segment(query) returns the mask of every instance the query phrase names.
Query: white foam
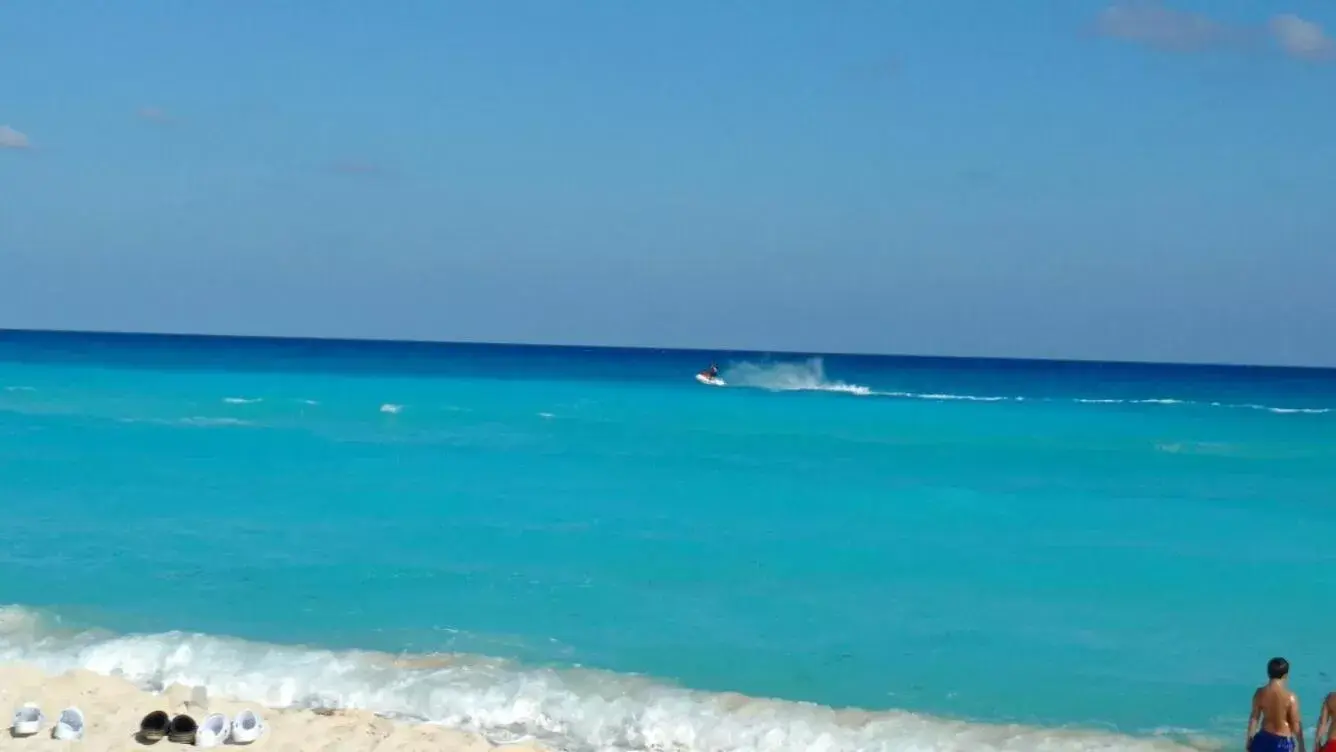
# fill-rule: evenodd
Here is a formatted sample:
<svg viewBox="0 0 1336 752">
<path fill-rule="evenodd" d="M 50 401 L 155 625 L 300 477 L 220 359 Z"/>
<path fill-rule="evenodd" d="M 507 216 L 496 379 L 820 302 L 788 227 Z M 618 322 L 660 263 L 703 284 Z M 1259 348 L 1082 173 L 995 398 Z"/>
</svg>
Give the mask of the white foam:
<svg viewBox="0 0 1336 752">
<path fill-rule="evenodd" d="M 1158 451 L 1171 454 L 1185 454 L 1211 456 L 1243 456 L 1244 449 L 1234 445 L 1224 442 L 1179 441 L 1179 442 L 1156 443 L 1154 448 Z"/>
<path fill-rule="evenodd" d="M 142 424 L 172 426 L 210 427 L 234 427 L 255 425 L 252 422 L 235 418 L 222 417 L 193 416 L 179 419 L 123 417 L 114 419 L 118 422 L 130 424 Z"/>
<path fill-rule="evenodd" d="M 404 406 L 400 405 L 387 403 L 381 405 L 379 409 L 380 413 L 393 414 L 397 414 L 401 412 Z"/>
<path fill-rule="evenodd" d="M 184 425 L 204 427 L 219 426 L 247 426 L 252 424 L 248 421 L 234 418 L 220 417 L 195 416 L 181 419 L 175 423 Z"/>
<path fill-rule="evenodd" d="M 225 403 L 238 405 L 253 404 L 262 402 L 262 398 L 229 397 L 223 399 Z"/>
<path fill-rule="evenodd" d="M 774 391 L 820 391 L 846 393 L 861 396 L 868 396 L 874 393 L 866 386 L 828 380 L 825 375 L 823 360 L 817 357 L 800 362 L 758 364 L 747 362 L 731 365 L 722 374 L 723 380 L 732 386 L 759 388 Z"/>
<path fill-rule="evenodd" d="M 1024 401 L 1024 397 L 983 396 L 942 393 L 885 392 L 880 392 L 885 396 L 904 398 L 943 401 L 964 401 L 987 402 L 1020 401 Z"/>
<path fill-rule="evenodd" d="M 758 363 L 746 362 L 730 365 L 722 375 L 730 385 L 758 388 L 774 391 L 821 391 L 846 393 L 861 396 L 872 396 L 931 401 L 958 401 L 988 403 L 1025 402 L 1030 399 L 1022 396 L 960 394 L 945 392 L 876 391 L 866 386 L 829 379 L 825 372 L 823 358 L 815 357 L 802 362 Z M 1106 399 L 1078 399 L 1074 402 L 1090 404 L 1140 404 L 1173 405 L 1185 404 L 1181 399 L 1157 398 L 1134 400 Z"/>
<path fill-rule="evenodd" d="M 1172 405 L 1199 404 L 1190 401 L 1168 398 L 1126 399 L 1098 398 L 1078 398 L 1073 400 L 1078 403 L 1089 404 L 1123 404 L 1146 405 Z M 1218 406 L 1229 406 L 1216 403 L 1212 403 Z"/>
<path fill-rule="evenodd" d="M 56 673 L 82 667 L 106 675 L 119 674 L 151 690 L 175 683 L 207 687 L 208 691 L 274 707 L 351 707 L 473 730 L 498 743 L 529 737 L 568 752 L 701 752 L 723 750 L 742 752 L 949 752 L 1127 750 L 1176 750 L 1219 748 L 1217 743 L 1178 744 L 1162 738 L 1132 737 L 1109 732 L 973 723 L 899 711 L 871 712 L 684 689 L 633 676 L 593 670 L 532 668 L 497 659 L 466 655 L 402 656 L 356 651 L 333 652 L 182 633 L 118 636 L 96 631 L 59 631 L 47 616 L 21 607 L 0 607 L 0 660 L 24 660 Z"/>
</svg>

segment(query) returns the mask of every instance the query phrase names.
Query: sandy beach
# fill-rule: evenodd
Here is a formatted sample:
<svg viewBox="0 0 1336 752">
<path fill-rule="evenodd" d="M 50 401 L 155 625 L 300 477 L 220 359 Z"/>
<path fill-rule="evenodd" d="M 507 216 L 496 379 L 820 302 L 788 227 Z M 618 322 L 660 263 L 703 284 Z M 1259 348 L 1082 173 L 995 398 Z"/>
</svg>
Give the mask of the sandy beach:
<svg viewBox="0 0 1336 752">
<path fill-rule="evenodd" d="M 258 749 L 312 752 L 319 750 L 398 752 L 433 750 L 440 752 L 483 752 L 499 748 L 476 735 L 439 726 L 395 721 L 357 710 L 274 709 L 221 697 L 209 697 L 205 709 L 191 707 L 192 688 L 174 684 L 160 693 L 145 691 L 123 679 L 78 670 L 55 676 L 23 663 L 0 664 L 0 705 L 8 727 L 13 709 L 29 701 L 39 704 L 47 718 L 41 732 L 32 737 L 15 738 L 9 730 L 0 736 L 0 750 L 85 749 L 94 752 L 111 752 L 119 750 L 168 749 L 184 746 L 164 740 L 148 746 L 135 739 L 142 717 L 155 710 L 165 710 L 170 714 L 187 713 L 200 722 L 208 713 L 221 712 L 230 718 L 247 707 L 261 713 L 267 728 L 263 737 L 249 747 Z M 85 714 L 87 728 L 83 740 L 57 742 L 50 733 L 62 709 L 74 705 Z M 528 744 L 505 745 L 504 749 L 516 752 L 543 752 L 544 748 Z"/>
</svg>

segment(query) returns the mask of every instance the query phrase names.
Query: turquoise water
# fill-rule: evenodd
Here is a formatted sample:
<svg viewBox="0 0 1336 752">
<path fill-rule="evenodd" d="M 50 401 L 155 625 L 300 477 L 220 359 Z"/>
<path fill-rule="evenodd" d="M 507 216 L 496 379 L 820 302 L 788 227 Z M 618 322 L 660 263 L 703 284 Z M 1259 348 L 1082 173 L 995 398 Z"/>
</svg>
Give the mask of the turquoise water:
<svg viewBox="0 0 1336 752">
<path fill-rule="evenodd" d="M 351 705 L 478 730 L 498 742 L 530 735 L 565 750 L 719 750 L 1098 749 L 1230 743 L 1242 732 L 1249 694 L 1273 653 L 1290 658 L 1299 691 L 1314 709 L 1336 659 L 1329 626 L 1336 615 L 1336 371 L 508 347 L 0 333 L 0 604 L 0 658 L 121 672 L 150 687 L 181 679 L 272 704 Z M 730 386 L 702 387 L 691 374 L 715 358 Z"/>
</svg>

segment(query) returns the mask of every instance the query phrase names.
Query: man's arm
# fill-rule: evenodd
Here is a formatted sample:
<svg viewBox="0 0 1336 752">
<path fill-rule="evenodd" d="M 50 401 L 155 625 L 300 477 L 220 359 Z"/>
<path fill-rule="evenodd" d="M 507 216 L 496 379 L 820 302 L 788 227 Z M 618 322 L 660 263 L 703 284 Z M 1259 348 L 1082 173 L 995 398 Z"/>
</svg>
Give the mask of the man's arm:
<svg viewBox="0 0 1336 752">
<path fill-rule="evenodd" d="M 1298 695 L 1292 693 L 1288 709 L 1288 722 L 1297 742 L 1298 752 L 1305 752 L 1305 737 L 1302 729 L 1302 725 Z"/>
<path fill-rule="evenodd" d="M 1262 711 L 1260 700 L 1261 689 L 1255 691 L 1252 699 L 1251 708 L 1249 719 L 1245 734 L 1245 750 L 1249 749 L 1251 741 L 1255 733 L 1256 727 L 1260 719 Z"/>
<path fill-rule="evenodd" d="M 1329 706 L 1333 699 L 1333 694 L 1329 693 L 1324 699 L 1321 705 L 1319 715 L 1314 731 L 1314 741 L 1315 749 L 1321 749 L 1325 730 L 1328 726 L 1330 718 Z"/>
</svg>

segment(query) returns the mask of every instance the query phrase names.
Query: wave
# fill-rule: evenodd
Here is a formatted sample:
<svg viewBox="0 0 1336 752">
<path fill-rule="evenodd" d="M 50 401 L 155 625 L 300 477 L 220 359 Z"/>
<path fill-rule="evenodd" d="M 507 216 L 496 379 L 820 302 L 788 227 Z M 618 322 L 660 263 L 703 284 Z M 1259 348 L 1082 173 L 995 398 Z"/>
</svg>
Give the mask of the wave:
<svg viewBox="0 0 1336 752">
<path fill-rule="evenodd" d="M 253 404 L 261 402 L 262 398 L 227 397 L 223 400 L 225 403 L 238 405 Z"/>
<path fill-rule="evenodd" d="M 119 423 L 134 424 L 145 424 L 171 426 L 209 427 L 228 426 L 252 426 L 257 424 L 245 420 L 227 417 L 192 416 L 178 419 L 158 418 L 139 418 L 129 417 L 115 418 Z"/>
<path fill-rule="evenodd" d="M 995 402 L 1012 401 L 1019 402 L 1026 401 L 1025 397 L 1012 397 L 990 396 L 964 395 L 936 393 L 888 392 L 873 392 L 879 396 L 942 401 L 962 401 Z"/>
<path fill-rule="evenodd" d="M 392 414 L 397 414 L 401 412 L 404 406 L 396 404 L 386 403 L 380 406 L 379 410 L 381 413 Z"/>
<path fill-rule="evenodd" d="M 1334 411 L 1330 408 L 1297 408 L 1275 407 L 1263 405 L 1249 404 L 1235 405 L 1216 403 L 1211 403 L 1213 406 L 1238 408 L 1258 410 L 1262 410 L 1277 414 L 1326 414 Z"/>
<path fill-rule="evenodd" d="M 1128 399 L 1100 398 L 1039 398 L 1019 396 L 987 396 L 960 394 L 898 392 L 874 392 L 870 395 L 898 398 L 943 401 L 1008 402 L 1071 402 L 1090 405 L 1178 406 L 1187 407 L 1206 407 L 1264 411 L 1276 414 L 1302 414 L 1315 415 L 1336 412 L 1334 408 L 1292 407 L 1281 407 L 1247 403 L 1229 403 L 1214 401 L 1208 402 L 1168 398 Z"/>
<path fill-rule="evenodd" d="M 800 363 L 757 363 L 744 362 L 728 366 L 721 375 L 730 386 L 758 388 L 773 391 L 815 391 L 840 392 L 864 396 L 872 395 L 872 390 L 865 386 L 829 380 L 825 376 L 823 360 L 817 356 Z"/>
<path fill-rule="evenodd" d="M 248 421 L 234 418 L 196 416 L 182 419 L 174 423 L 182 425 L 208 427 L 209 426 L 248 426 L 253 424 Z"/>
<path fill-rule="evenodd" d="M 1316 407 L 1283 407 L 1249 403 L 1206 402 L 1166 397 L 1138 398 L 1057 398 L 902 391 L 878 391 L 867 386 L 829 379 L 822 358 L 814 357 L 800 362 L 759 363 L 745 362 L 729 365 L 721 374 L 729 386 L 756 388 L 772 391 L 819 391 L 851 394 L 856 396 L 935 401 L 957 401 L 995 403 L 1048 402 L 1072 402 L 1091 405 L 1119 405 L 1209 407 L 1265 411 L 1275 414 L 1298 414 L 1315 415 L 1336 412 L 1334 408 Z"/>
<path fill-rule="evenodd" d="M 275 707 L 358 708 L 404 719 L 439 723 L 475 732 L 498 744 L 529 738 L 567 752 L 686 752 L 728 750 L 743 752 L 854 752 L 1044 750 L 1052 751 L 1220 749 L 1218 742 L 1175 732 L 1172 738 L 1136 737 L 1109 732 L 966 722 L 901 711 L 842 710 L 811 704 L 690 690 L 641 677 L 596 670 L 540 668 L 473 654 L 399 655 L 362 651 L 333 651 L 179 632 L 131 635 L 69 628 L 53 615 L 17 606 L 0 607 L 0 660 L 28 662 L 53 673 L 83 668 L 105 675 L 120 675 L 146 689 L 159 691 L 173 683 L 207 687 L 212 692 Z"/>
</svg>

